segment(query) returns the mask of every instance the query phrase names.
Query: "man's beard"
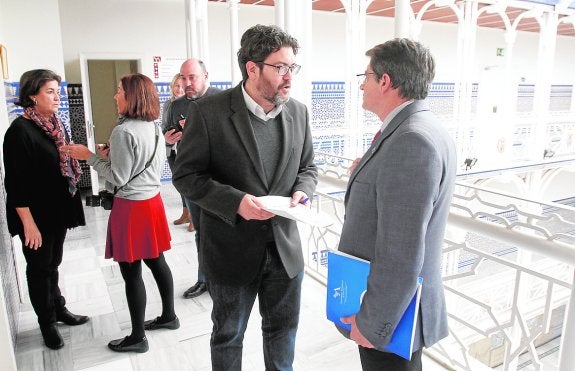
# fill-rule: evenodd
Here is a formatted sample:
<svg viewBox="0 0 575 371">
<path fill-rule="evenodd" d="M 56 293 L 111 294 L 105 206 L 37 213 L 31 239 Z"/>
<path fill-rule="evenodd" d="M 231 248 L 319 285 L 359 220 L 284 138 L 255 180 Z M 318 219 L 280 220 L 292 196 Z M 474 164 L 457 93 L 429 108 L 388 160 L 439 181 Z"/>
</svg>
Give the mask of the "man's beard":
<svg viewBox="0 0 575 371">
<path fill-rule="evenodd" d="M 201 88 L 190 96 L 189 94 L 189 90 L 185 89 L 185 92 L 187 99 L 192 100 L 194 100 L 200 98 L 203 94 L 206 89 L 206 85 L 204 85 L 200 87 Z"/>
<path fill-rule="evenodd" d="M 277 106 L 283 105 L 284 104 L 288 102 L 290 98 L 289 95 L 285 96 L 281 96 L 278 92 L 273 98 L 272 102 Z"/>
</svg>

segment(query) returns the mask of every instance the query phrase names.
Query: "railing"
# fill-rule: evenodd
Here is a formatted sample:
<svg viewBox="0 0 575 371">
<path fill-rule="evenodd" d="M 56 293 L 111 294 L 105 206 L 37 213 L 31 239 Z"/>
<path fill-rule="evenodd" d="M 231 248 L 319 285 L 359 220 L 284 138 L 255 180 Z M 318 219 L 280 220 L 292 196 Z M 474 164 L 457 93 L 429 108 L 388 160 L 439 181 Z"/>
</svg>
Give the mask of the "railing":
<svg viewBox="0 0 575 371">
<path fill-rule="evenodd" d="M 575 297 L 573 268 L 575 264 L 575 208 L 551 202 L 539 202 L 464 184 L 457 184 L 452 204 L 443 252 L 443 268 L 451 335 L 426 351 L 429 356 L 436 357 L 457 370 L 478 370 L 496 367 L 506 370 L 516 370 L 531 364 L 531 369 L 539 370 L 550 363 L 562 371 L 572 370 L 575 364 Z M 322 178 L 314 206 L 335 216 L 336 223 L 328 228 L 302 227 L 304 244 L 307 248 L 307 273 L 325 283 L 327 273 L 326 250 L 337 247 L 344 215 L 343 199 L 347 175 L 343 170 L 352 160 L 320 153 L 317 159 L 321 165 Z M 551 347 L 551 351 L 542 352 L 545 347 Z"/>
</svg>

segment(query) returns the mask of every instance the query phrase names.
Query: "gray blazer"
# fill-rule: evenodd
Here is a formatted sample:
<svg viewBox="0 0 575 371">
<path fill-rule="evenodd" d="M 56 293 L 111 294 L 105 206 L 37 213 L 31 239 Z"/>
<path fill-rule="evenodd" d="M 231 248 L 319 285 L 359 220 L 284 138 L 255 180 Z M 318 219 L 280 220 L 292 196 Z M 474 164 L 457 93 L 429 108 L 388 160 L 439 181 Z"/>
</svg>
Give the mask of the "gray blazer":
<svg viewBox="0 0 575 371">
<path fill-rule="evenodd" d="M 429 347 L 448 334 L 447 317 L 441 271 L 442 245 L 456 173 L 456 154 L 454 142 L 423 101 L 416 101 L 403 108 L 388 125 L 363 157 L 350 178 L 345 199 L 345 220 L 339 245 L 339 250 L 371 261 L 371 269 L 368 281 L 368 287 L 356 320 L 359 330 L 379 350 L 389 343 L 391 335 L 404 311 L 415 293 L 417 276 L 424 277 L 420 307 L 420 322 L 415 336 L 414 351 L 424 346 Z"/>
<path fill-rule="evenodd" d="M 276 172 L 272 183 L 268 185 L 240 84 L 234 88 L 191 103 L 187 116 L 189 124 L 185 126 L 174 168 L 173 184 L 180 193 L 199 205 L 202 210 L 201 219 L 200 264 L 209 281 L 232 285 L 241 285 L 250 281 L 255 277 L 263 259 L 267 242 L 274 241 L 288 276 L 293 277 L 303 270 L 303 256 L 296 222 L 282 217 L 275 217 L 267 221 L 245 220 L 237 214 L 240 202 L 246 193 L 256 196 L 275 195 L 291 197 L 294 192 L 299 190 L 312 197 L 317 181 L 318 172 L 313 160 L 314 155 L 307 107 L 291 98 L 285 105 L 281 113 L 282 129 L 282 144 Z"/>
</svg>

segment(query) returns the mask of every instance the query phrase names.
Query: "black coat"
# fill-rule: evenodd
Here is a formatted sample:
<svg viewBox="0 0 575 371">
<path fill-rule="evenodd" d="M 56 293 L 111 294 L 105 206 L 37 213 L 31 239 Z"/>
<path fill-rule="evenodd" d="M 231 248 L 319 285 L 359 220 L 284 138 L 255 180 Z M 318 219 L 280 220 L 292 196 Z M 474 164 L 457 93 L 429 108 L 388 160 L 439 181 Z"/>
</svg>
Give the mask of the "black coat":
<svg viewBox="0 0 575 371">
<path fill-rule="evenodd" d="M 5 172 L 5 185 L 7 196 L 7 215 L 8 227 L 11 235 L 23 234 L 23 226 L 15 208 L 20 207 L 28 207 L 40 232 L 49 231 L 53 228 L 70 228 L 86 224 L 79 190 L 73 197 L 68 190 L 68 180 L 60 173 L 59 160 L 59 153 L 53 140 L 49 137 L 32 121 L 20 116 L 14 120 L 6 132 L 3 147 L 3 156 Z"/>
</svg>

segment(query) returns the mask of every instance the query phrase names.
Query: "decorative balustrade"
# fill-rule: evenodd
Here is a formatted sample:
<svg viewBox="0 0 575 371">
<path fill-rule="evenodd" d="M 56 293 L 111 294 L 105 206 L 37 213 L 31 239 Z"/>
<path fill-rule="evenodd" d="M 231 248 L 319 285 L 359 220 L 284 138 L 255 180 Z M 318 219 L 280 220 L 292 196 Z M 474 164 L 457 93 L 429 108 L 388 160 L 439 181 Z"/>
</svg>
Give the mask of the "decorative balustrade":
<svg viewBox="0 0 575 371">
<path fill-rule="evenodd" d="M 552 202 L 539 202 L 458 182 L 455 191 L 444 244 L 443 270 L 450 325 L 450 336 L 425 352 L 430 356 L 435 357 L 457 370 L 471 370 L 492 369 L 516 370 L 521 368 L 538 370 L 550 365 L 562 371 L 572 370 L 575 362 L 575 307 L 574 272 L 575 262 L 575 208 Z M 318 209 L 332 214 L 337 223 L 327 228 L 301 227 L 304 244 L 308 274 L 325 283 L 327 272 L 327 248 L 337 248 L 344 215 L 343 199 L 347 180 L 347 167 L 353 160 L 319 153 L 316 160 L 320 167 L 321 179 L 313 205 Z"/>
</svg>

